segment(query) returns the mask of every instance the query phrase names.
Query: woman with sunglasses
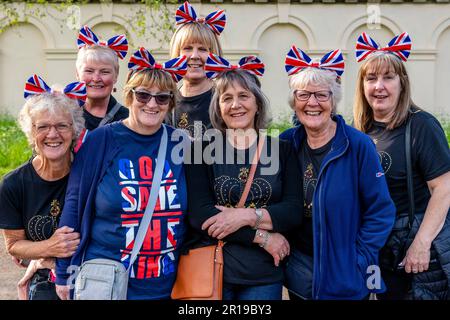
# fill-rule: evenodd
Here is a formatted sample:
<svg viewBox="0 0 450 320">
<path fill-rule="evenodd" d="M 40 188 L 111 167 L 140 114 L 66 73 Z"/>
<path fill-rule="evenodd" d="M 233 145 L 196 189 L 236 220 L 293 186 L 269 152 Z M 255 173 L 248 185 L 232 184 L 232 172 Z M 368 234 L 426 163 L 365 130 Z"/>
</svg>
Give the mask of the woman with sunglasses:
<svg viewBox="0 0 450 320">
<path fill-rule="evenodd" d="M 18 287 L 19 299 L 46 300 L 57 300 L 52 271 L 55 267 L 55 257 L 61 258 L 71 256 L 75 251 L 79 243 L 79 234 L 69 227 L 57 228 L 62 209 L 73 157 L 72 151 L 78 136 L 84 128 L 84 121 L 80 105 L 69 96 L 78 96 L 81 100 L 85 99 L 85 83 L 72 83 L 65 88 L 75 88 L 74 92 L 66 89 L 67 95 L 49 88 L 39 76 L 35 75 L 28 79 L 25 89 L 26 102 L 19 113 L 19 124 L 33 150 L 33 155 L 30 160 L 5 176 L 0 185 L 0 229 L 3 229 L 7 252 L 16 259 L 21 265 L 26 266 L 27 261 L 31 260 L 24 276 L 19 282 Z"/>
<path fill-rule="evenodd" d="M 286 57 L 286 70 L 290 76 L 289 85 L 291 90 L 289 101 L 301 124 L 282 133 L 280 138 L 288 140 L 295 148 L 303 179 L 304 214 L 301 226 L 290 236 L 291 252 L 286 269 L 286 286 L 289 290 L 291 299 L 362 299 L 367 298 L 371 289 L 379 289 L 379 274 L 372 274 L 378 263 L 378 253 L 386 240 L 393 224 L 395 209 L 389 194 L 383 172 L 374 146 L 369 137 L 345 124 L 344 119 L 335 113 L 342 94 L 340 77 L 345 69 L 341 51 L 335 50 L 325 55 L 320 62 L 313 62 L 304 52 L 293 46 Z M 372 282 L 365 281 L 372 275 Z"/>
<path fill-rule="evenodd" d="M 186 69 L 185 57 L 174 59 L 162 65 L 156 64 L 153 58 L 146 49 L 140 48 L 132 57 L 129 64 L 130 71 L 124 90 L 124 101 L 130 112 L 129 118 L 97 129 L 90 134 L 77 155 L 70 178 L 65 208 L 62 215 L 60 226 L 68 226 L 80 232 L 81 238 L 80 246 L 71 259 L 58 259 L 57 264 L 57 291 L 61 299 L 69 299 L 68 266 L 78 266 L 87 261 L 98 258 L 108 259 L 123 263 L 128 268 L 136 234 L 149 201 L 149 197 L 155 176 L 156 159 L 165 131 L 169 137 L 158 199 L 143 244 L 136 260 L 129 270 L 129 277 L 127 299 L 168 299 L 174 282 L 178 261 L 178 252 L 184 236 L 184 217 L 187 204 L 184 171 L 181 159 L 172 157 L 172 150 L 175 145 L 171 138 L 175 129 L 162 124 L 166 115 L 175 106 L 177 89 L 174 79 L 180 79 Z"/>
<path fill-rule="evenodd" d="M 213 82 L 206 75 L 204 68 L 209 53 L 211 53 L 222 56 L 222 49 L 219 41 L 219 37 L 225 26 L 226 18 L 224 11 L 220 10 L 210 14 L 205 18 L 198 18 L 194 9 L 187 1 L 180 6 L 176 12 L 176 19 L 178 27 L 172 37 L 170 44 L 170 56 L 174 58 L 180 55 L 185 55 L 188 59 L 188 66 L 186 75 L 183 80 L 183 84 L 180 89 L 181 96 L 176 107 L 169 116 L 168 122 L 175 127 L 187 130 L 191 137 L 200 138 L 205 131 L 211 127 L 208 110 L 213 93 Z"/>
</svg>

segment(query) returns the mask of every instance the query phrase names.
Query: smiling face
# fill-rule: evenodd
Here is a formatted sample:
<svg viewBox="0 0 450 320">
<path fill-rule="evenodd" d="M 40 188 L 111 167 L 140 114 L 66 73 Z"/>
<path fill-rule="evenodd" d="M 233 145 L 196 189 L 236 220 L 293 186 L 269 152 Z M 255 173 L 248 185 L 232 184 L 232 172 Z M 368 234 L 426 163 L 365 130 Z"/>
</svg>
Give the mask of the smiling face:
<svg viewBox="0 0 450 320">
<path fill-rule="evenodd" d="M 246 89 L 236 82 L 235 82 L 230 85 L 220 94 L 219 101 L 220 112 L 223 120 L 229 129 L 241 129 L 245 130 L 250 129 L 254 129 L 255 117 L 258 108 L 255 96 L 252 92 Z"/>
<path fill-rule="evenodd" d="M 398 74 L 386 67 L 377 72 L 369 69 L 363 80 L 364 91 L 364 95 L 373 112 L 375 120 L 383 122 L 386 122 L 390 120 L 395 112 L 397 106 L 399 102 L 399 99 L 402 88 L 400 78 Z"/>
<path fill-rule="evenodd" d="M 205 64 L 210 52 L 209 48 L 205 45 L 201 43 L 196 42 L 194 43 L 187 43 L 181 47 L 181 55 L 185 55 L 187 57 L 188 65 L 187 72 L 184 78 L 185 81 L 191 82 L 195 81 L 196 82 L 206 81 L 207 79 L 204 67 Z"/>
<path fill-rule="evenodd" d="M 99 61 L 94 61 L 90 59 L 83 62 L 80 67 L 77 71 L 77 77 L 79 81 L 85 81 L 87 88 L 87 99 L 98 100 L 109 98 L 116 82 L 117 82 L 117 75 L 116 71 L 114 67 L 111 63 Z"/>
<path fill-rule="evenodd" d="M 130 106 L 129 126 L 132 130 L 142 134 L 152 134 L 157 131 L 160 127 L 169 109 L 171 99 L 167 99 L 167 103 L 158 104 L 156 98 L 152 97 L 147 103 L 139 101 L 136 97 L 136 93 L 132 94 L 134 96 Z M 145 95 L 145 93 L 149 93 L 152 95 L 169 94 L 172 92 L 166 91 L 162 91 L 155 85 L 150 87 L 140 86 L 133 89 L 138 95 Z"/>
<path fill-rule="evenodd" d="M 328 92 L 329 98 L 325 101 L 318 101 L 314 94 L 310 95 L 309 99 L 303 101 L 294 96 L 294 108 L 300 122 L 304 125 L 307 130 L 320 131 L 327 127 L 330 121 L 332 121 L 331 116 L 333 109 L 332 95 L 330 93 L 330 88 L 322 85 L 317 85 L 309 84 L 305 87 L 295 89 L 300 92 L 315 92 L 319 96 L 319 100 L 325 100 L 324 95 Z"/>
<path fill-rule="evenodd" d="M 70 115 L 71 114 L 59 111 L 54 114 L 47 111 L 43 111 L 35 116 L 32 120 L 33 125 L 32 136 L 34 138 L 34 142 L 36 153 L 50 161 L 56 161 L 61 160 L 70 155 L 70 149 L 74 136 L 73 123 Z"/>
</svg>

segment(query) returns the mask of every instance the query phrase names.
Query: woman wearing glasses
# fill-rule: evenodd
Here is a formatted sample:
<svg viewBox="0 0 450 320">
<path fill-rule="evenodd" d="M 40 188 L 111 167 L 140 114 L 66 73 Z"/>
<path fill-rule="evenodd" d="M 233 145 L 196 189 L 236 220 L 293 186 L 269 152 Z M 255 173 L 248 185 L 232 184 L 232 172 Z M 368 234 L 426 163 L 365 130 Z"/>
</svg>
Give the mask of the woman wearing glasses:
<svg viewBox="0 0 450 320">
<path fill-rule="evenodd" d="M 26 136 L 33 150 L 33 155 L 30 160 L 5 176 L 0 185 L 0 229 L 3 229 L 7 252 L 22 266 L 26 266 L 26 261 L 31 260 L 25 275 L 18 283 L 19 299 L 51 300 L 57 297 L 50 270 L 54 269 L 55 257 L 67 257 L 74 253 L 79 243 L 79 234 L 69 227 L 57 228 L 60 215 L 64 204 L 64 200 L 72 158 L 72 148 L 79 134 L 84 128 L 82 109 L 76 102 L 64 94 L 50 90 L 37 75 L 31 77 L 27 86 L 32 85 L 39 92 L 38 84 L 44 87 L 41 94 L 31 94 L 26 91 L 25 96 L 29 96 L 19 115 L 19 125 Z"/>
<path fill-rule="evenodd" d="M 302 51 L 293 46 L 286 59 L 286 69 L 290 77 L 289 84 L 291 91 L 288 101 L 302 124 L 283 133 L 280 138 L 289 140 L 295 148 L 303 178 L 304 214 L 301 226 L 290 236 L 291 254 L 285 271 L 286 283 L 291 299 L 365 299 L 369 294 L 369 289 L 381 289 L 380 279 L 375 267 L 378 263 L 378 251 L 384 245 L 394 221 L 395 209 L 389 194 L 383 172 L 374 146 L 369 137 L 345 124 L 344 119 L 335 112 L 342 95 L 340 77 L 343 72 L 344 64 L 341 53 L 338 49 L 325 55 L 320 62 L 314 62 Z"/>
<path fill-rule="evenodd" d="M 56 278 L 58 296 L 62 299 L 69 299 L 70 266 L 78 266 L 87 261 L 98 258 L 120 261 L 127 269 L 130 264 L 130 257 L 138 230 L 147 207 L 152 186 L 157 174 L 155 171 L 159 149 L 166 132 L 168 137 L 167 148 L 159 191 L 153 215 L 142 246 L 137 258 L 131 266 L 129 275 L 127 299 L 169 299 L 174 280 L 178 262 L 178 253 L 184 234 L 184 216 L 187 204 L 185 181 L 182 159 L 172 158 L 172 150 L 177 143 L 170 138 L 175 129 L 162 124 L 165 116 L 175 106 L 177 89 L 174 79 L 180 79 L 186 67 L 185 57 L 174 59 L 162 65 L 157 64 L 146 49 L 141 48 L 131 57 L 129 65 L 130 71 L 124 90 L 124 101 L 130 112 L 129 118 L 98 128 L 90 134 L 77 154 L 70 177 L 66 203 L 59 225 L 71 227 L 80 232 L 81 238 L 80 247 L 70 259 L 57 259 Z M 95 299 L 109 299 L 100 295 Z"/>
</svg>

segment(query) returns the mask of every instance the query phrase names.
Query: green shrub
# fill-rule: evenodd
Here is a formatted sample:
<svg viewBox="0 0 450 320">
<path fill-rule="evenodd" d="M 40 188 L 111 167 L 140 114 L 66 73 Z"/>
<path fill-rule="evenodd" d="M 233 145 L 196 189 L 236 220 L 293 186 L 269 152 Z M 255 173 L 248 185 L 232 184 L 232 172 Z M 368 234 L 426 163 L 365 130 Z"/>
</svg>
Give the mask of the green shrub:
<svg viewBox="0 0 450 320">
<path fill-rule="evenodd" d="M 6 116 L 0 116 L 0 178 L 10 171 L 27 161 L 32 153 L 25 136 L 18 126 L 15 120 Z"/>
</svg>

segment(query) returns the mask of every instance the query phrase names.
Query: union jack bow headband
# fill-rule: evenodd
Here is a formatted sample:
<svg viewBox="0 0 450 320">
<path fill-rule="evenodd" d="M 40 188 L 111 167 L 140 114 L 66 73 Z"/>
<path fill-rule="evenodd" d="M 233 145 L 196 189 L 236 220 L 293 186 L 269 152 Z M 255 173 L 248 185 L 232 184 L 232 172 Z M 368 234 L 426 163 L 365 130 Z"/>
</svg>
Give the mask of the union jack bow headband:
<svg viewBox="0 0 450 320">
<path fill-rule="evenodd" d="M 175 82 L 177 82 L 182 79 L 185 75 L 187 71 L 187 60 L 186 56 L 181 56 L 170 60 L 162 64 L 158 64 L 148 50 L 141 46 L 132 56 L 128 64 L 128 68 L 133 72 L 148 69 L 159 69 L 168 72 L 172 77 Z"/>
<path fill-rule="evenodd" d="M 25 85 L 24 94 L 24 98 L 31 96 L 39 95 L 46 92 L 52 93 L 52 89 L 46 84 L 42 78 L 35 74 L 27 80 Z M 79 106 L 83 106 L 87 98 L 86 85 L 84 82 L 74 82 L 69 84 L 65 87 L 63 91 L 65 95 L 72 99 L 77 100 Z"/>
<path fill-rule="evenodd" d="M 115 51 L 120 59 L 124 59 L 127 54 L 128 48 L 128 43 L 126 37 L 123 33 L 122 35 L 115 36 L 106 41 L 100 41 L 96 35 L 92 31 L 88 26 L 84 26 L 80 29 L 77 41 L 78 49 L 86 46 L 95 45 L 106 46 Z"/>
<path fill-rule="evenodd" d="M 290 76 L 299 72 L 306 68 L 315 68 L 333 71 L 336 72 L 337 76 L 339 77 L 343 74 L 345 65 L 342 53 L 340 49 L 335 50 L 331 51 L 326 54 L 321 58 L 320 62 L 312 62 L 312 59 L 303 51 L 299 49 L 295 46 L 292 46 L 289 52 L 287 53 L 285 61 L 285 69 L 289 76 Z"/>
<path fill-rule="evenodd" d="M 221 10 L 215 11 L 211 13 L 204 18 L 197 18 L 197 14 L 191 4 L 187 1 L 177 9 L 175 16 L 177 26 L 195 22 L 203 23 L 212 30 L 215 34 L 220 35 L 224 28 L 226 24 L 226 18 L 225 11 Z"/>
<path fill-rule="evenodd" d="M 379 51 L 383 51 L 388 52 L 393 54 L 399 58 L 403 61 L 406 62 L 410 54 L 411 46 L 412 46 L 411 39 L 407 32 L 404 32 L 398 35 L 391 40 L 386 47 L 380 49 L 380 45 L 364 32 L 357 38 L 356 49 L 356 57 L 358 62 L 359 62 L 367 58 L 371 53 Z"/>
<path fill-rule="evenodd" d="M 265 70 L 265 66 L 258 57 L 254 56 L 246 56 L 240 59 L 238 65 L 234 65 L 230 64 L 227 60 L 217 55 L 210 53 L 205 65 L 206 76 L 211 79 L 217 77 L 221 73 L 232 70 L 237 69 L 242 69 L 252 73 L 258 76 L 262 76 Z"/>
</svg>

